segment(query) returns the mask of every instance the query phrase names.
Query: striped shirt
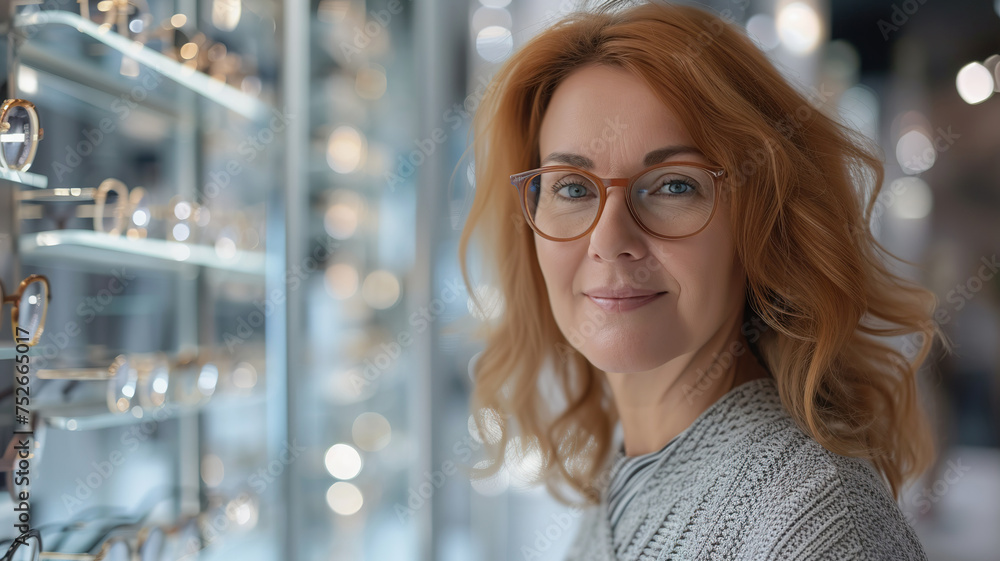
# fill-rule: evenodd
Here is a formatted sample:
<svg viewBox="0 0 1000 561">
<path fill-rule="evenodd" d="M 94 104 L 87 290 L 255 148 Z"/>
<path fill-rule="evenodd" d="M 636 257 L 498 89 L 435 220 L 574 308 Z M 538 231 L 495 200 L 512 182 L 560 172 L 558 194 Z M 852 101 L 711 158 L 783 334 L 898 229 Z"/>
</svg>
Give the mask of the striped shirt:
<svg viewBox="0 0 1000 561">
<path fill-rule="evenodd" d="M 619 447 L 610 474 L 610 484 L 608 488 L 608 509 L 611 526 L 614 528 L 629 503 L 657 469 L 664 458 L 668 456 L 669 447 L 678 439 L 674 437 L 670 442 L 658 451 L 631 457 L 625 455 L 624 442 Z"/>
</svg>

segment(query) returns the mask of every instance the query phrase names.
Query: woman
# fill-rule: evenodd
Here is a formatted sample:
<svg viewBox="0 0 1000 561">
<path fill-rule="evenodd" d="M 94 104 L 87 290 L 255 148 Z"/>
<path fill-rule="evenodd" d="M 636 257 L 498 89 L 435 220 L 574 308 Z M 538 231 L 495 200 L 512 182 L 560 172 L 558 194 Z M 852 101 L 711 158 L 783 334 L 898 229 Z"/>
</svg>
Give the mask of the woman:
<svg viewBox="0 0 1000 561">
<path fill-rule="evenodd" d="M 582 495 L 586 505 L 568 559 L 925 559 L 923 548 L 895 502 L 904 483 L 924 472 L 935 454 L 927 420 L 919 405 L 915 373 L 942 332 L 932 320 L 934 294 L 891 273 L 868 225 L 884 174 L 877 149 L 817 109 L 785 81 L 739 27 L 694 7 L 610 2 L 593 12 L 573 14 L 529 41 L 499 69 L 475 117 L 476 196 L 459 247 L 467 286 L 466 253 L 473 234 L 492 265 L 505 310 L 485 331 L 486 347 L 475 364 L 474 419 L 494 462 L 482 475 L 494 474 L 506 459 L 529 453 L 543 460 L 538 476 L 561 503 L 573 504 L 564 491 Z M 889 336 L 905 336 L 903 354 Z"/>
</svg>

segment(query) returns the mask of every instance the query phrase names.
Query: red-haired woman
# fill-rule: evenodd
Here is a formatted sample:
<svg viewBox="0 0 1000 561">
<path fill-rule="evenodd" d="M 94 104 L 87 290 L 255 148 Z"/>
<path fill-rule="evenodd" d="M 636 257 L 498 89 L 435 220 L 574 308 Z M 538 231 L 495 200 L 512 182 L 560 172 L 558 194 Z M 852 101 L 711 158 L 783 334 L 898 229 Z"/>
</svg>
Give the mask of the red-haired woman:
<svg viewBox="0 0 1000 561">
<path fill-rule="evenodd" d="M 466 253 L 474 236 L 492 268 L 504 311 L 485 327 L 485 349 L 476 362 L 472 409 L 494 463 L 482 475 L 491 475 L 513 454 L 533 453 L 543 460 L 538 476 L 558 500 L 569 505 L 566 490 L 583 496 L 585 506 L 569 558 L 574 560 L 649 559 L 925 559 L 924 550 L 896 501 L 903 484 L 924 472 L 936 453 L 928 422 L 919 404 L 915 373 L 942 332 L 932 320 L 934 294 L 890 272 L 868 224 L 884 174 L 878 148 L 822 112 L 787 82 L 738 26 L 701 9 L 653 3 L 610 2 L 593 11 L 574 13 L 527 42 L 499 68 L 473 120 L 477 193 L 460 242 L 460 259 L 467 286 Z M 882 338 L 908 336 L 910 357 Z"/>
</svg>

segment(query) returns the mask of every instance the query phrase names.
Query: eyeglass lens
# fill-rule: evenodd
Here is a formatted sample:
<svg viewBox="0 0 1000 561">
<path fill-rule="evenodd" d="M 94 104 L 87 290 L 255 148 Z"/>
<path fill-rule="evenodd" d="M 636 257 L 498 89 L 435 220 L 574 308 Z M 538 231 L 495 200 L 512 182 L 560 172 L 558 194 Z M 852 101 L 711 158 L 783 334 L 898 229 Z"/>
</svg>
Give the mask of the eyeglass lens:
<svg viewBox="0 0 1000 561">
<path fill-rule="evenodd" d="M 28 331 L 32 339 L 37 338 L 44 317 L 48 300 L 48 296 L 46 292 L 46 285 L 40 280 L 35 280 L 24 287 L 18 306 L 18 326 Z"/>
<path fill-rule="evenodd" d="M 649 170 L 637 179 L 631 190 L 631 202 L 641 223 L 657 234 L 667 236 L 684 236 L 696 232 L 706 224 L 711 215 L 715 199 L 715 185 L 712 175 L 706 170 L 691 166 L 670 166 Z M 555 238 L 571 238 L 581 235 L 595 222 L 600 205 L 600 188 L 588 176 L 569 170 L 544 171 L 528 180 L 525 205 L 536 227 L 542 232 Z"/>
<path fill-rule="evenodd" d="M 103 207 L 102 218 L 100 224 L 95 224 L 95 229 L 114 234 L 121 234 L 124 228 L 125 216 L 127 202 L 126 197 L 120 196 L 117 190 L 111 189 L 106 192 L 103 202 Z"/>
<path fill-rule="evenodd" d="M 0 137 L 4 153 L 4 159 L 10 167 L 21 168 L 26 164 L 32 150 L 33 140 L 32 122 L 27 108 L 17 105 L 10 107 L 4 116 L 4 121 L 10 126 Z"/>
<path fill-rule="evenodd" d="M 132 401 L 135 395 L 137 382 L 137 373 L 134 367 L 127 358 L 121 358 L 115 363 L 113 376 L 108 389 L 108 405 L 110 410 L 121 413 L 128 411 L 131 407 Z"/>
<path fill-rule="evenodd" d="M 141 561 L 161 561 L 164 559 L 165 547 L 165 538 L 163 532 L 158 528 L 153 528 L 149 533 L 140 548 L 139 555 Z"/>
<path fill-rule="evenodd" d="M 110 561 L 130 561 L 132 557 L 131 553 L 131 549 L 128 544 L 128 543 L 123 540 L 117 540 L 108 547 L 107 554 L 103 557 L 103 560 Z"/>
<path fill-rule="evenodd" d="M 140 400 L 144 400 L 143 407 L 153 408 L 162 406 L 165 404 L 170 382 L 170 369 L 168 364 L 165 359 L 156 359 L 150 369 L 140 381 L 142 385 L 139 394 Z"/>
</svg>

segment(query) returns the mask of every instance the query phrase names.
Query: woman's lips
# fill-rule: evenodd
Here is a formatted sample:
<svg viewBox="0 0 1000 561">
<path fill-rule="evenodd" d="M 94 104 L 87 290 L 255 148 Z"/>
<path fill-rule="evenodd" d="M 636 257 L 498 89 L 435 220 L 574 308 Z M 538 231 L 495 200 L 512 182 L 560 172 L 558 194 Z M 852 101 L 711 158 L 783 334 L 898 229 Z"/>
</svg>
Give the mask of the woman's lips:
<svg viewBox="0 0 1000 561">
<path fill-rule="evenodd" d="M 654 301 L 667 293 L 661 292 L 656 294 L 638 297 L 626 298 L 604 298 L 587 295 L 587 297 L 599 307 L 608 312 L 623 312 L 636 309 Z"/>
</svg>

